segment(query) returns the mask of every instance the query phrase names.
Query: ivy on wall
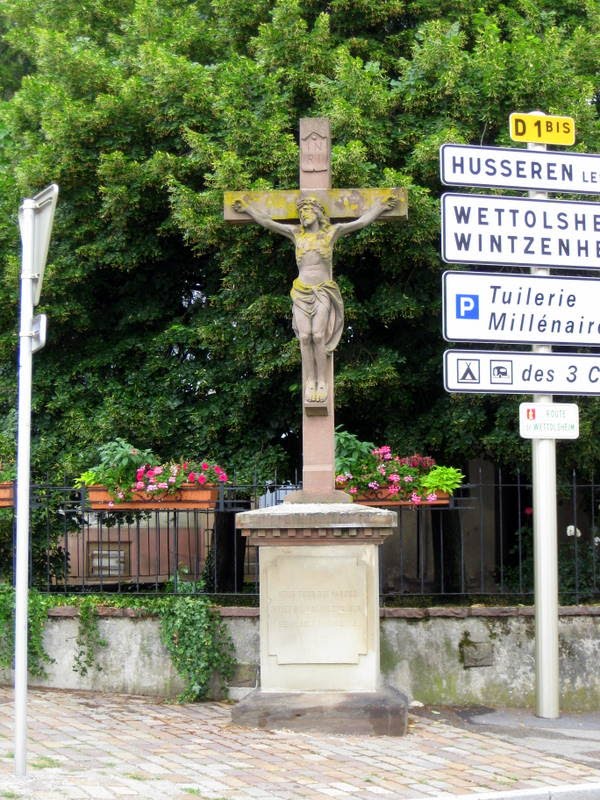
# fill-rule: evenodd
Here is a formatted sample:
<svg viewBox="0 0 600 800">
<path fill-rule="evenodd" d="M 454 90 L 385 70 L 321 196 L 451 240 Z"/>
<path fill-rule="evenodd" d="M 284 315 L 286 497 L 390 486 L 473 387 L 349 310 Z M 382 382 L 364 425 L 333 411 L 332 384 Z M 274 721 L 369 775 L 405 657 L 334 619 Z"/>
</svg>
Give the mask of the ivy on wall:
<svg viewBox="0 0 600 800">
<path fill-rule="evenodd" d="M 196 594 L 199 588 L 198 584 L 182 584 L 178 594 L 153 598 L 139 598 L 89 595 L 85 596 L 43 594 L 30 589 L 28 609 L 28 666 L 30 674 L 41 677 L 46 675 L 45 665 L 52 661 L 44 649 L 44 628 L 49 608 L 60 606 L 76 606 L 80 615 L 73 670 L 84 676 L 93 669 L 100 669 L 97 657 L 100 649 L 109 645 L 100 632 L 98 606 L 134 607 L 141 613 L 159 616 L 161 632 L 161 639 L 170 655 L 174 667 L 185 683 L 185 689 L 177 699 L 181 702 L 193 702 L 205 699 L 216 677 L 223 691 L 233 674 L 235 664 L 233 643 L 227 629 L 216 608 L 206 596 Z M 13 587 L 0 583 L 0 669 L 12 669 L 14 660 L 14 621 L 15 593 Z"/>
</svg>

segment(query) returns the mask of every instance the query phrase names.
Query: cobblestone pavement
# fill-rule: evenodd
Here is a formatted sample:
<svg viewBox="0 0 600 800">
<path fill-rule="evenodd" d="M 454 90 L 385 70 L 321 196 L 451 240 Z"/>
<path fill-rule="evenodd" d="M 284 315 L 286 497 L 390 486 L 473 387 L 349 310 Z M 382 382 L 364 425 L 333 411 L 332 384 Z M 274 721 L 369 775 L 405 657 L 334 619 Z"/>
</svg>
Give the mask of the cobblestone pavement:
<svg viewBox="0 0 600 800">
<path fill-rule="evenodd" d="M 512 742 L 495 733 L 476 731 L 427 714 L 411 714 L 409 733 L 403 738 L 318 735 L 285 731 L 269 732 L 241 728 L 230 723 L 230 705 L 223 703 L 184 705 L 166 704 L 144 697 L 30 689 L 28 707 L 29 734 L 27 779 L 14 777 L 13 742 L 13 689 L 0 687 L 0 798 L 26 798 L 30 800 L 115 800 L 119 798 L 231 800 L 324 800 L 336 797 L 358 800 L 414 800 L 568 784 L 600 784 L 600 766 L 535 749 L 522 742 Z"/>
</svg>

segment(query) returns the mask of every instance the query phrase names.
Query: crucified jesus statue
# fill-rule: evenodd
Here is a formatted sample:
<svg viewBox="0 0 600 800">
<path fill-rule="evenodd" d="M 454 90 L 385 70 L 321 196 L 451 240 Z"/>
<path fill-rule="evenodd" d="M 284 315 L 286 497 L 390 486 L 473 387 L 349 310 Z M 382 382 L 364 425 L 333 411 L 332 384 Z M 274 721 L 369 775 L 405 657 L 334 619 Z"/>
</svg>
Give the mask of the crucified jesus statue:
<svg viewBox="0 0 600 800">
<path fill-rule="evenodd" d="M 332 260 L 334 243 L 341 237 L 365 227 L 379 217 L 384 211 L 394 209 L 398 204 L 398 199 L 392 195 L 382 200 L 378 198 L 361 216 L 349 222 L 331 223 L 322 204 L 314 197 L 309 195 L 300 198 L 297 204 L 299 224 L 289 224 L 276 221 L 263 211 L 250 203 L 237 198 L 232 205 L 234 211 L 247 214 L 257 223 L 270 230 L 285 236 L 294 242 L 298 276 L 294 281 L 290 293 L 293 305 L 293 328 L 299 340 L 305 375 L 304 400 L 310 403 L 325 403 L 329 392 L 327 360 L 336 347 L 342 334 L 344 313 L 343 302 L 339 288 L 332 276 Z"/>
</svg>

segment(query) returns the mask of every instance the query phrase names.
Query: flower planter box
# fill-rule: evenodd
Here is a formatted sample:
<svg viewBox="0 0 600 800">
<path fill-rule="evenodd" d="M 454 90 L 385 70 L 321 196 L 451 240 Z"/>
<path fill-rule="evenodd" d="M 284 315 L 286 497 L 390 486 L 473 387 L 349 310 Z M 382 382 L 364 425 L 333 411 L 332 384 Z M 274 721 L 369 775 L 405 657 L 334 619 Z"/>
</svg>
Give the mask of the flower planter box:
<svg viewBox="0 0 600 800">
<path fill-rule="evenodd" d="M 6 482 L 0 482 L 0 508 L 6 508 L 14 506 L 14 496 L 13 481 L 8 481 Z"/>
<path fill-rule="evenodd" d="M 180 509 L 211 509 L 216 507 L 219 491 L 216 485 L 183 484 L 180 488 L 172 493 L 161 497 L 143 492 L 134 492 L 132 498 L 124 502 L 116 502 L 104 486 L 91 486 L 87 487 L 89 506 L 92 510 L 110 511 Z"/>
<path fill-rule="evenodd" d="M 364 505 L 371 506 L 399 507 L 424 508 L 446 506 L 450 505 L 450 495 L 438 491 L 437 495 L 438 499 L 434 501 L 428 501 L 424 498 L 421 502 L 417 503 L 410 500 L 402 500 L 394 499 L 394 495 L 391 495 L 385 490 L 377 492 L 373 491 L 366 495 L 354 495 L 354 502 Z"/>
</svg>

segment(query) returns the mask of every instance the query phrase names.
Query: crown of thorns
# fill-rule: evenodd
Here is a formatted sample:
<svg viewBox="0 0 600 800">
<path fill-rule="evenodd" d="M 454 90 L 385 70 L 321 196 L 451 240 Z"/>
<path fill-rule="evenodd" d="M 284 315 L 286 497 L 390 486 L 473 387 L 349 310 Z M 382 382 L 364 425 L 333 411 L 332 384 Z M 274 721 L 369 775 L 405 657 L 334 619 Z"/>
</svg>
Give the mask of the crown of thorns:
<svg viewBox="0 0 600 800">
<path fill-rule="evenodd" d="M 299 212 L 303 207 L 309 207 L 320 210 L 322 214 L 326 214 L 325 208 L 316 198 L 312 197 L 305 197 L 299 199 L 296 204 Z"/>
</svg>

